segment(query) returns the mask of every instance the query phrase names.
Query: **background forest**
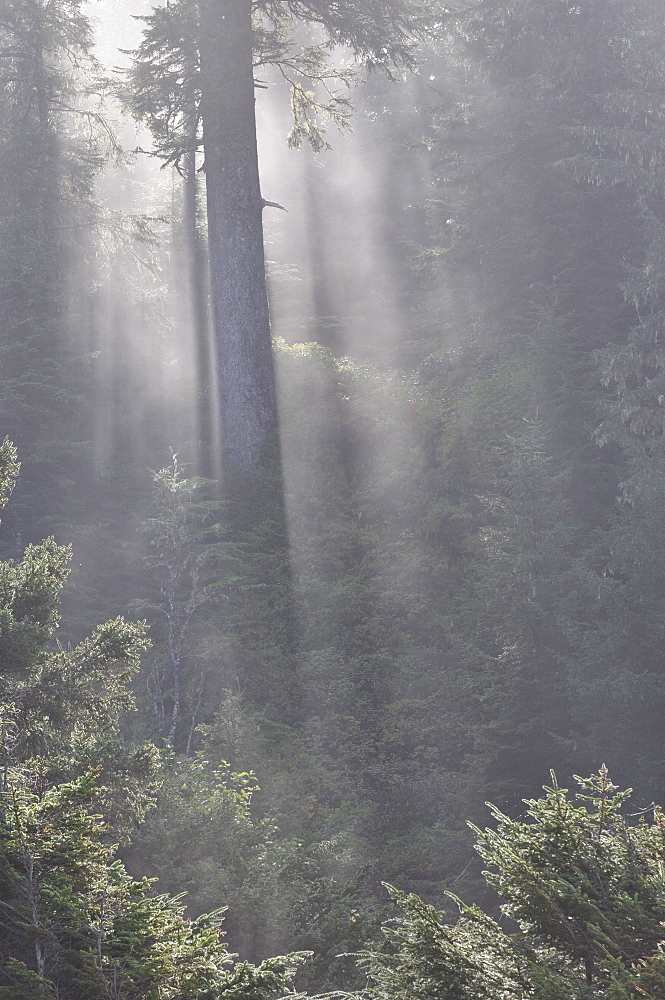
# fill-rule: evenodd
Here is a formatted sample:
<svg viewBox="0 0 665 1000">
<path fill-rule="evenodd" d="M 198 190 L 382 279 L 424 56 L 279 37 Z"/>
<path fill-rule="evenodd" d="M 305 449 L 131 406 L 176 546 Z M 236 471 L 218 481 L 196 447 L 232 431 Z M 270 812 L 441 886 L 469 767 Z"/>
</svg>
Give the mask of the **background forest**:
<svg viewBox="0 0 665 1000">
<path fill-rule="evenodd" d="M 665 11 L 652 0 L 474 0 L 449 7 L 425 0 L 254 3 L 253 56 L 279 431 L 263 447 L 258 477 L 234 466 L 222 435 L 212 356 L 217 264 L 204 200 L 216 169 L 206 144 L 216 96 L 202 74 L 211 1 L 172 0 L 156 8 L 140 0 L 0 0 L 0 416 L 3 519 L 0 529 L 0 736 L 1 998 L 267 997 L 288 990 L 361 990 L 364 998 L 663 997 L 665 974 L 656 930 L 663 918 L 662 816 L 627 833 L 614 780 L 634 786 L 633 812 L 665 799 L 665 518 Z M 528 886 L 514 856 L 553 866 L 547 891 Z M 592 772 L 576 805 L 556 783 L 535 800 L 551 767 L 563 782 Z M 451 891 L 483 909 L 465 909 L 454 933 L 442 919 Z M 467 820 L 484 828 L 489 798 L 499 832 L 475 832 L 481 858 L 496 874 L 486 882 Z"/>
</svg>

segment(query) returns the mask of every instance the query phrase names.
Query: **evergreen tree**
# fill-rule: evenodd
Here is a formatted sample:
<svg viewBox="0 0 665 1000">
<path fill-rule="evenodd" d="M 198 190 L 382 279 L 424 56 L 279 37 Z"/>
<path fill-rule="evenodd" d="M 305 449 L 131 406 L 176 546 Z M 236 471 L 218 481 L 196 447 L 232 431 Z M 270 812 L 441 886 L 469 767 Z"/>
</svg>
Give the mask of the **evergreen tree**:
<svg viewBox="0 0 665 1000">
<path fill-rule="evenodd" d="M 0 311 L 2 366 L 0 405 L 4 429 L 17 444 L 28 461 L 8 514 L 12 552 L 19 555 L 24 540 L 41 538 L 35 522 L 52 514 L 54 498 L 65 495 L 70 485 L 67 474 L 81 478 L 78 494 L 70 497 L 72 511 L 84 506 L 90 473 L 84 406 L 86 367 L 72 328 L 73 268 L 75 259 L 85 254 L 90 229 L 98 219 L 93 190 L 95 178 L 104 162 L 112 134 L 91 91 L 100 71 L 91 53 L 92 35 L 82 2 L 63 0 L 47 4 L 33 0 L 5 1 L 0 6 L 0 119 L 0 168 L 4 179 L 0 196 Z"/>
<path fill-rule="evenodd" d="M 9 772 L 1 800 L 0 851 L 2 926 L 0 996 L 7 1000 L 33 1000 L 57 997 L 67 1000 L 92 1000 L 113 997 L 117 1000 L 166 1000 L 170 998 L 270 997 L 286 991 L 299 963 L 299 956 L 266 960 L 259 968 L 232 960 L 221 939 L 220 914 L 209 914 L 192 921 L 184 917 L 180 898 L 154 894 L 150 879 L 133 880 L 115 857 L 114 848 L 104 843 L 104 826 L 94 811 L 94 776 L 84 776 L 72 782 L 35 790 L 34 775 L 24 769 Z"/>
<path fill-rule="evenodd" d="M 232 996 L 266 998 L 287 990 L 301 957 L 270 959 L 258 968 L 234 961 L 221 941 L 220 913 L 185 919 L 179 897 L 155 896 L 150 879 L 132 880 L 116 857 L 116 847 L 108 837 L 125 836 L 153 801 L 157 754 L 153 746 L 124 749 L 118 734 L 120 715 L 134 706 L 127 687 L 145 643 L 143 623 L 109 622 L 74 649 L 53 648 L 58 621 L 57 604 L 69 551 L 49 539 L 40 546 L 30 546 L 20 563 L 0 563 L 0 644 L 2 651 L 0 677 L 0 927 L 0 996 L 9 1000 L 31 1000 L 35 998 L 146 1000 Z M 0 493 L 5 499 L 18 470 L 14 448 L 6 440 L 0 448 Z M 249 792 L 231 798 L 232 823 L 242 819 Z M 101 806 L 111 824 L 110 830 L 98 812 Z"/>
<path fill-rule="evenodd" d="M 576 654 L 570 644 L 570 626 L 576 610 L 569 597 L 577 582 L 570 552 L 573 533 L 567 524 L 568 506 L 564 497 L 567 476 L 557 475 L 540 419 L 524 420 L 524 429 L 511 440 L 513 456 L 507 472 L 496 481 L 497 493 L 481 498 L 488 516 L 479 533 L 484 558 L 468 575 L 471 591 L 466 593 L 458 611 L 462 628 L 473 644 L 479 665 L 484 665 L 477 678 L 488 700 L 486 717 L 477 716 L 475 755 L 488 787 L 502 800 L 506 793 L 510 800 L 532 787 L 548 756 L 567 766 L 569 762 L 563 755 L 569 729 L 570 697 L 564 664 Z M 478 611 L 472 618 L 468 611 L 475 605 Z M 463 670 L 469 671 L 472 665 L 466 660 Z"/>
<path fill-rule="evenodd" d="M 39 545 L 29 545 L 21 560 L 0 562 L 0 649 L 3 653 L 0 674 L 0 698 L 2 706 L 2 763 L 5 768 L 18 767 L 28 760 L 43 789 L 59 781 L 77 778 L 80 773 L 95 770 L 101 775 L 97 793 L 108 820 L 113 823 L 116 836 L 125 837 L 151 804 L 157 763 L 156 749 L 149 746 L 126 747 L 119 734 L 120 717 L 134 706 L 127 687 L 138 665 L 139 654 L 146 646 L 144 623 L 128 623 L 119 618 L 97 628 L 93 635 L 73 648 L 59 647 L 56 638 L 59 622 L 58 605 L 71 551 L 50 538 Z M 6 440 L 2 447 L 3 465 L 1 494 L 7 495 L 18 468 L 13 447 Z"/>
<path fill-rule="evenodd" d="M 503 998 L 543 1000 L 637 1000 L 641 997 L 657 1000 L 665 987 L 665 963 L 662 950 L 662 924 L 665 911 L 663 880 L 663 816 L 657 808 L 650 823 L 643 817 L 637 825 L 629 825 L 621 810 L 630 792 L 618 792 L 603 767 L 597 776 L 578 781 L 582 789 L 573 800 L 554 782 L 540 799 L 526 801 L 529 819 L 512 819 L 493 808 L 497 828 L 476 829 L 478 850 L 489 869 L 485 876 L 502 901 L 502 911 L 518 928 L 513 933 L 482 911 L 451 897 L 459 909 L 459 919 L 454 923 L 417 897 L 392 891 L 402 912 L 384 927 L 384 948 L 365 954 L 362 963 L 370 978 L 367 990 L 355 995 L 375 1000 L 422 997 L 443 1000 L 499 1000 Z"/>
<path fill-rule="evenodd" d="M 276 428 L 276 407 L 263 244 L 262 214 L 265 203 L 260 190 L 256 141 L 254 61 L 258 49 L 260 65 L 273 64 L 292 69 L 292 104 L 295 120 L 292 142 L 305 137 L 318 144 L 321 136 L 310 111 L 323 110 L 343 119 L 345 102 L 332 93 L 328 102 L 317 103 L 302 81 L 308 78 L 325 82 L 329 77 L 321 61 L 326 45 L 349 45 L 359 60 L 388 67 L 411 59 L 410 38 L 435 18 L 431 7 L 411 0 L 395 0 L 379 5 L 273 2 L 213 3 L 201 2 L 195 26 L 198 58 L 184 58 L 179 33 L 173 29 L 181 10 L 191 26 L 192 5 L 176 5 L 175 18 L 153 14 L 134 74 L 139 94 L 134 107 L 151 120 L 162 151 L 175 160 L 182 156 L 183 136 L 192 137 L 200 123 L 205 165 L 212 307 L 220 411 L 225 441 L 232 464 L 246 472 L 256 472 L 263 447 Z M 323 29 L 328 41 L 294 56 L 287 29 L 301 22 Z M 157 83 L 161 86 L 158 101 L 154 101 Z"/>
</svg>

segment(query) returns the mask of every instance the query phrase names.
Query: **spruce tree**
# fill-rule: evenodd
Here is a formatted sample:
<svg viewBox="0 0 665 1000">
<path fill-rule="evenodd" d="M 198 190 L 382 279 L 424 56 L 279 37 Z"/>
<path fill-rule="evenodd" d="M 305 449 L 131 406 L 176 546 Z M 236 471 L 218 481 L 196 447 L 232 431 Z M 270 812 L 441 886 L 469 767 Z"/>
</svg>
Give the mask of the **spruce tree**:
<svg viewBox="0 0 665 1000">
<path fill-rule="evenodd" d="M 391 890 L 399 906 L 398 917 L 384 926 L 384 947 L 365 954 L 361 961 L 369 976 L 368 988 L 357 995 L 368 1000 L 526 1000 L 639 1000 L 659 1000 L 665 988 L 665 962 L 662 949 L 662 926 L 665 916 L 663 814 L 654 808 L 630 825 L 622 809 L 630 793 L 618 791 L 602 767 L 597 775 L 577 780 L 581 790 L 573 798 L 553 780 L 541 798 L 527 801 L 528 817 L 514 820 L 493 808 L 495 827 L 476 831 L 478 851 L 488 867 L 485 877 L 502 900 L 502 922 L 450 895 L 459 915 L 455 922 L 418 898 Z"/>
</svg>

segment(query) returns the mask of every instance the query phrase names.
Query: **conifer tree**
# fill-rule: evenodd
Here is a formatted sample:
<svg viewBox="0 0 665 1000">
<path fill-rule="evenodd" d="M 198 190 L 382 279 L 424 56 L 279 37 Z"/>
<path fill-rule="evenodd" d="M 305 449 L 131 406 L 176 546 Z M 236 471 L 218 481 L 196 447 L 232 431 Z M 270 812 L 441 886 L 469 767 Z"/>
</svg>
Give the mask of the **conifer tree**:
<svg viewBox="0 0 665 1000">
<path fill-rule="evenodd" d="M 3 179 L 0 201 L 0 351 L 2 355 L 0 410 L 4 433 L 8 433 L 28 460 L 6 521 L 12 528 L 14 553 L 20 555 L 22 539 L 42 537 L 31 526 L 53 512 L 54 499 L 69 486 L 61 453 L 67 450 L 69 473 L 82 481 L 89 474 L 83 425 L 85 365 L 72 328 L 73 268 L 87 249 L 90 231 L 98 219 L 94 196 L 94 181 L 106 158 L 111 131 L 90 92 L 98 78 L 98 67 L 92 53 L 92 32 L 81 0 L 13 0 L 0 3 L 0 169 Z M 72 507 L 81 504 L 86 491 L 80 488 L 76 497 L 69 496 Z"/>
<path fill-rule="evenodd" d="M 268 959 L 260 967 L 234 962 L 221 940 L 220 913 L 204 915 L 193 921 L 185 918 L 180 898 L 154 894 L 150 879 L 133 880 L 115 857 L 115 849 L 104 842 L 104 825 L 95 811 L 94 774 L 43 790 L 34 784 L 34 775 L 25 769 L 11 770 L 0 800 L 0 924 L 2 928 L 0 990 L 2 1000 L 39 1000 L 57 997 L 63 1000 L 156 1000 L 234 997 L 256 1000 L 287 991 L 301 956 Z"/>
<path fill-rule="evenodd" d="M 0 996 L 5 1000 L 109 1000 L 156 1000 L 234 997 L 257 1000 L 287 991 L 301 957 L 270 958 L 258 968 L 243 962 L 236 964 L 221 940 L 220 912 L 187 919 L 179 896 L 155 895 L 150 878 L 132 879 L 117 858 L 113 838 L 125 835 L 152 802 L 158 754 L 153 746 L 124 749 L 118 735 L 120 714 L 134 707 L 128 685 L 145 642 L 144 623 L 109 622 L 73 649 L 52 648 L 58 623 L 57 605 L 70 551 L 49 539 L 40 546 L 29 546 L 22 561 L 0 563 Z M 18 470 L 14 447 L 6 440 L 0 447 L 0 495 L 5 501 Z M 249 793 L 230 798 L 232 809 L 243 816 Z"/>
<path fill-rule="evenodd" d="M 622 810 L 630 792 L 619 792 L 602 767 L 597 775 L 577 780 L 581 789 L 573 798 L 553 780 L 541 798 L 526 801 L 529 818 L 514 820 L 493 808 L 496 828 L 476 829 L 477 849 L 489 869 L 485 877 L 502 899 L 502 913 L 518 926 L 515 934 L 482 911 L 450 895 L 460 914 L 455 923 L 417 897 L 392 891 L 400 907 L 398 918 L 384 926 L 384 948 L 365 954 L 362 963 L 369 975 L 369 988 L 357 995 L 368 1000 L 525 1000 L 639 1000 L 659 1000 L 665 988 L 665 960 L 662 949 L 665 894 L 663 883 L 664 819 L 659 809 L 653 809 L 651 823 L 644 816 L 635 824 L 629 824 Z"/>
<path fill-rule="evenodd" d="M 289 67 L 295 120 L 292 143 L 308 137 L 316 146 L 321 140 L 314 116 L 321 111 L 344 121 L 346 101 L 333 93 L 321 104 L 306 85 L 307 79 L 326 83 L 337 74 L 326 71 L 323 57 L 327 46 L 347 45 L 359 61 L 389 67 L 412 59 L 412 38 L 434 19 L 432 5 L 412 0 L 393 0 L 369 5 L 352 2 L 337 4 L 263 0 L 201 1 L 195 19 L 197 58 L 182 61 L 180 37 L 169 30 L 169 14 L 158 10 L 149 20 L 144 42 L 136 56 L 134 108 L 154 124 L 159 149 L 175 160 L 183 156 L 183 136 L 192 137 L 200 121 L 206 183 L 212 310 L 220 412 L 225 443 L 232 465 L 247 473 L 256 473 L 265 444 L 276 429 L 276 404 L 263 244 L 262 215 L 265 203 L 260 188 L 256 139 L 254 63 Z M 288 35 L 300 23 L 316 25 L 324 33 L 326 42 L 298 52 Z M 195 10 L 191 4 L 175 5 L 177 15 Z M 181 135 L 174 150 L 173 137 Z"/>
</svg>

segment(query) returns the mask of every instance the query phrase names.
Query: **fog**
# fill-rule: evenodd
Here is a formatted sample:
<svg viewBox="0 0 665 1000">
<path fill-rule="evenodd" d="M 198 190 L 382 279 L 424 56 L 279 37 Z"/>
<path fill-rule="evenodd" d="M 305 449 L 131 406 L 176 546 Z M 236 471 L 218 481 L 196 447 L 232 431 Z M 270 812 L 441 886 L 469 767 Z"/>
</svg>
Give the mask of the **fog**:
<svg viewBox="0 0 665 1000">
<path fill-rule="evenodd" d="M 436 3 L 263 3 L 253 26 L 240 0 L 94 0 L 54 5 L 18 0 L 0 20 L 0 416 L 22 462 L 0 533 L 0 661 L 2 781 L 28 774 L 24 802 L 91 774 L 94 816 L 108 812 L 108 833 L 133 875 L 159 878 L 157 892 L 181 896 L 189 917 L 224 908 L 229 947 L 252 962 L 289 950 L 313 952 L 297 990 L 378 1000 L 352 956 L 382 940 L 381 923 L 422 900 L 450 909 L 450 890 L 502 919 L 494 892 L 484 881 L 467 822 L 485 827 L 489 800 L 500 831 L 534 830 L 524 806 L 556 771 L 553 795 L 577 773 L 636 787 L 636 817 L 665 796 L 662 760 L 665 442 L 664 24 L 653 1 L 471 3 L 451 13 Z M 348 130 L 319 116 L 329 86 L 352 100 Z M 558 964 L 582 992 L 612 938 L 584 968 L 577 952 Z M 322 149 L 288 147 L 297 120 L 322 130 Z M 135 668 L 127 623 L 146 619 L 150 641 Z M 107 619 L 109 640 L 70 650 Z M 304 84 L 295 105 L 279 65 Z M 0 475 L 16 472 L 5 444 Z M 72 545 L 70 577 L 58 545 Z M 94 28 L 94 60 L 81 12 Z M 389 898 L 386 882 L 408 895 Z"/>
</svg>

